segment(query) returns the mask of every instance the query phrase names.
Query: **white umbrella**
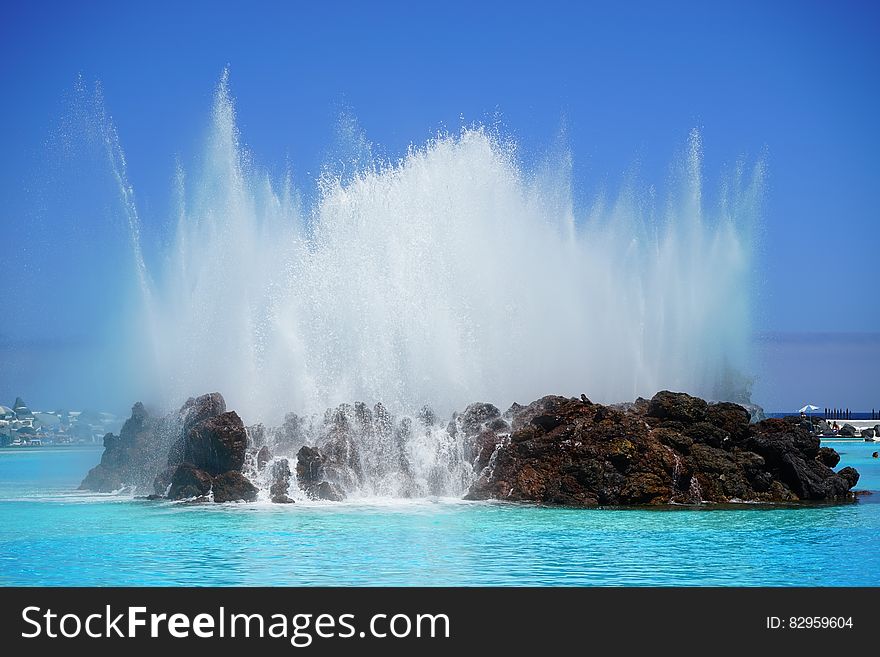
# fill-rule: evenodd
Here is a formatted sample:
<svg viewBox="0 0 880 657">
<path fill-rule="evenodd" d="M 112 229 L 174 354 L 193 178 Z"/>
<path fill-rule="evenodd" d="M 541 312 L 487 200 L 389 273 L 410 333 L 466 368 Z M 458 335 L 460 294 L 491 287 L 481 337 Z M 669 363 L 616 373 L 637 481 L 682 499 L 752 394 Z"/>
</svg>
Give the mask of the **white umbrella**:
<svg viewBox="0 0 880 657">
<path fill-rule="evenodd" d="M 811 413 L 814 410 L 819 410 L 819 407 L 811 404 L 807 404 L 798 411 L 802 414 L 808 412 L 810 416 L 809 418 L 810 424 L 811 430 L 813 426 L 812 424 Z"/>
</svg>

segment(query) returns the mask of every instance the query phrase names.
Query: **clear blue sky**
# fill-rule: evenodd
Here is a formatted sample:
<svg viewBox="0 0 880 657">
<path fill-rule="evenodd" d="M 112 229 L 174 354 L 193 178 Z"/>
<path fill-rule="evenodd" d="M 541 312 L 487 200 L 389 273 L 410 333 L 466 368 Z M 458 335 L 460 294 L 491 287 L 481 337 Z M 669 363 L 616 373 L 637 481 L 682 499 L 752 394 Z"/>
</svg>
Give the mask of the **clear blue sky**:
<svg viewBox="0 0 880 657">
<path fill-rule="evenodd" d="M 660 182 L 693 126 L 702 129 L 708 182 L 742 154 L 754 158 L 766 150 L 770 176 L 759 256 L 761 294 L 756 328 L 763 333 L 878 332 L 880 227 L 876 191 L 880 186 L 880 8 L 869 2 L 738 2 L 541 2 L 518 6 L 510 2 L 183 2 L 5 2 L 0 9 L 0 200 L 0 227 L 28 243 L 24 251 L 7 240 L 0 261 L 3 289 L 41 300 L 55 295 L 75 260 L 39 245 L 50 237 L 89 244 L 91 257 L 114 260 L 105 250 L 119 238 L 101 226 L 61 226 L 39 213 L 46 187 L 45 146 L 78 74 L 103 83 L 107 103 L 122 136 L 148 237 L 157 241 L 168 212 L 175 157 L 191 158 L 203 136 L 213 90 L 223 66 L 230 65 L 243 139 L 265 166 L 280 170 L 288 160 L 301 187 L 308 187 L 326 154 L 340 107 L 351 108 L 372 141 L 393 157 L 442 128 L 500 118 L 528 153 L 550 145 L 564 120 L 574 158 L 577 189 L 587 199 L 604 185 L 612 189 L 637 161 L 643 178 Z M 100 304 L 71 289 L 50 304 L 22 304 L 0 325 L 0 403 L 16 391 L 43 393 L 38 380 L 21 378 L 23 353 L 88 342 Z M 879 369 L 877 339 L 869 338 L 865 366 Z M 858 379 L 853 394 L 873 384 Z"/>
</svg>

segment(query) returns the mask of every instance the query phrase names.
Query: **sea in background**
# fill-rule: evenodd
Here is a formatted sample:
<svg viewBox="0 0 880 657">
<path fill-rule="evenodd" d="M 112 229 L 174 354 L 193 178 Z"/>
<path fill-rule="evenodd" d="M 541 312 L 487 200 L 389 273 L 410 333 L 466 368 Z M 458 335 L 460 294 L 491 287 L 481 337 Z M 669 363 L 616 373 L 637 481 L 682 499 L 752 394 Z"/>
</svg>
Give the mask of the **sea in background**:
<svg viewBox="0 0 880 657">
<path fill-rule="evenodd" d="M 441 499 L 415 501 L 370 499 L 340 503 L 191 505 L 78 492 L 75 488 L 89 468 L 99 461 L 102 450 L 90 447 L 0 449 L 0 585 L 62 586 L 387 585 L 467 586 L 472 585 L 629 585 L 868 586 L 880 583 L 880 460 L 870 457 L 877 443 L 830 443 L 842 454 L 841 467 L 852 464 L 862 474 L 857 489 L 877 491 L 853 504 L 836 506 L 810 505 L 787 507 L 744 505 L 735 508 L 607 509 L 580 510 Z"/>
</svg>

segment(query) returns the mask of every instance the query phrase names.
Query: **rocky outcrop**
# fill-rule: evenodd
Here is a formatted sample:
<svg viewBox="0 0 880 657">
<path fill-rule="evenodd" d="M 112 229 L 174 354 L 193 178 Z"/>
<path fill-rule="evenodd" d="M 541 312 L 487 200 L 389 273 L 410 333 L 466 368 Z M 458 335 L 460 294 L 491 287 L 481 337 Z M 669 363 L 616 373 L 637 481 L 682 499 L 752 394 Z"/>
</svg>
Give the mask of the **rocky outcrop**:
<svg viewBox="0 0 880 657">
<path fill-rule="evenodd" d="M 477 457 L 473 463 L 479 474 L 465 497 L 472 500 L 495 499 L 575 506 L 609 506 L 720 503 L 743 501 L 768 502 L 824 501 L 841 502 L 853 499 L 852 488 L 858 482 L 858 473 L 850 467 L 834 473 L 836 451 L 819 447 L 819 440 L 796 421 L 767 420 L 751 425 L 749 411 L 733 403 L 710 404 L 687 394 L 661 391 L 647 403 L 618 408 L 593 404 L 586 398 L 545 397 L 512 414 L 510 433 L 482 425 L 477 435 L 481 453 L 492 447 L 491 457 Z"/>
<path fill-rule="evenodd" d="M 752 502 L 850 501 L 859 476 L 852 467 L 834 471 L 841 458 L 832 448 L 822 447 L 813 427 L 799 416 L 753 423 L 750 411 L 735 403 L 710 403 L 687 394 L 662 391 L 650 399 L 608 406 L 594 403 L 588 398 L 545 397 L 525 406 L 514 404 L 505 413 L 490 403 L 473 403 L 446 423 L 427 407 L 412 417 L 395 418 L 383 405 L 343 404 L 321 416 L 300 417 L 290 413 L 279 429 L 248 428 L 217 392 L 190 399 L 177 412 L 155 419 L 138 403 L 118 436 L 107 434 L 102 460 L 83 481 L 82 488 L 104 491 L 153 485 L 156 498 L 210 502 L 254 501 L 260 481 L 274 503 L 292 503 L 291 486 L 295 485 L 313 500 L 341 501 L 351 494 L 410 496 L 446 495 L 467 489 L 467 500 L 495 499 L 572 506 L 612 506 Z"/>
<path fill-rule="evenodd" d="M 226 412 L 225 400 L 220 393 L 215 392 L 188 399 L 178 411 L 176 415 L 176 422 L 178 429 L 176 438 L 168 450 L 167 459 L 169 467 L 173 467 L 183 462 L 185 458 L 186 440 L 191 429 L 202 422 L 220 415 Z"/>
<path fill-rule="evenodd" d="M 833 468 L 837 466 L 840 460 L 840 456 L 834 449 L 827 447 L 820 447 L 817 459 L 823 463 L 829 468 Z"/>
<path fill-rule="evenodd" d="M 169 453 L 167 469 L 157 477 L 155 488 L 159 492 L 169 476 L 171 484 L 168 494 L 169 499 L 177 500 L 188 498 L 210 497 L 214 502 L 249 501 L 256 499 L 258 490 L 242 472 L 247 452 L 248 442 L 247 431 L 240 417 L 233 411 L 225 411 L 224 399 L 215 393 L 192 400 L 180 412 L 186 418 L 183 424 L 185 433 L 177 444 L 177 449 Z M 268 450 L 263 456 L 268 460 Z M 258 452 L 257 463 L 261 459 Z"/>
<path fill-rule="evenodd" d="M 110 492 L 126 487 L 140 490 L 152 488 L 155 492 L 151 499 L 166 497 L 173 500 L 193 499 L 221 501 L 254 500 L 257 490 L 242 473 L 248 444 L 248 433 L 236 412 L 227 412 L 224 398 L 218 393 L 211 393 L 187 400 L 178 411 L 156 419 L 139 403 L 133 407 L 131 417 L 127 420 L 118 437 L 111 434 L 105 436 L 105 450 L 100 464 L 91 470 L 81 484 L 82 489 Z"/>
<path fill-rule="evenodd" d="M 271 471 L 272 481 L 270 488 L 271 501 L 274 503 L 292 503 L 295 501 L 288 496 L 290 485 L 291 471 L 289 467 L 289 463 L 287 459 L 278 459 L 272 463 L 272 467 Z"/>
<path fill-rule="evenodd" d="M 150 469 L 154 458 L 156 421 L 139 401 L 132 408 L 131 416 L 124 424 L 118 436 L 108 433 L 104 438 L 104 451 L 100 463 L 89 471 L 79 487 L 82 490 L 90 490 L 98 492 L 112 492 L 126 487 L 135 488 L 147 485 L 156 474 Z"/>
<path fill-rule="evenodd" d="M 247 447 L 247 433 L 242 421 L 235 411 L 230 411 L 205 419 L 191 427 L 186 435 L 182 462 L 191 463 L 213 475 L 217 475 L 231 471 L 241 471 L 244 464 Z"/>
<path fill-rule="evenodd" d="M 233 471 L 228 471 L 213 478 L 212 483 L 213 501 L 217 503 L 244 501 L 250 502 L 256 499 L 258 492 L 257 487 L 246 477 L 241 472 Z"/>
<path fill-rule="evenodd" d="M 344 499 L 344 495 L 337 485 L 327 480 L 327 473 L 324 465 L 326 458 L 317 448 L 303 446 L 297 454 L 297 463 L 296 472 L 298 485 L 311 499 L 319 500 L 340 501 Z"/>
<path fill-rule="evenodd" d="M 857 435 L 858 431 L 854 426 L 846 422 L 839 430 L 838 435 L 844 437 L 854 437 Z"/>
<path fill-rule="evenodd" d="M 167 497 L 172 500 L 176 500 L 205 497 L 211 492 L 213 480 L 211 475 L 191 464 L 185 463 L 177 466 L 172 475 Z"/>
</svg>

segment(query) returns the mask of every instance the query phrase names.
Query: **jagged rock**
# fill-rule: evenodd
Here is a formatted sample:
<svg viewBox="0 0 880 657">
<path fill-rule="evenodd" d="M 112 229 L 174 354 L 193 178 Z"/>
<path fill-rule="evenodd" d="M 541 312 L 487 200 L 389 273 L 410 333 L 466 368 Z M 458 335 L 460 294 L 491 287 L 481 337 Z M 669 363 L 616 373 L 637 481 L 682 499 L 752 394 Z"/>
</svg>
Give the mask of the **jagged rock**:
<svg viewBox="0 0 880 657">
<path fill-rule="evenodd" d="M 323 480 L 322 482 L 308 491 L 309 495 L 314 499 L 330 501 L 343 501 L 345 498 L 344 494 L 333 484 Z"/>
<path fill-rule="evenodd" d="M 573 506 L 626 505 L 740 501 L 791 502 L 801 500 L 852 501 L 851 489 L 858 480 L 858 472 L 848 467 L 835 474 L 828 464 L 839 458 L 834 450 L 820 447 L 819 440 L 796 421 L 767 420 L 751 425 L 749 411 L 733 403 L 710 404 L 689 395 L 662 391 L 648 403 L 609 407 L 561 397 L 545 397 L 512 413 L 512 432 L 507 439 L 497 435 L 480 435 L 480 442 L 495 446 L 490 461 L 480 458 L 475 463 L 479 476 L 469 489 L 466 499 L 498 499 Z"/>
<path fill-rule="evenodd" d="M 838 477 L 842 478 L 847 482 L 850 489 L 857 485 L 860 478 L 859 472 L 854 468 L 850 466 L 847 466 L 836 473 Z"/>
<path fill-rule="evenodd" d="M 749 433 L 749 426 L 751 422 L 751 417 L 749 411 L 741 405 L 729 402 L 721 402 L 714 404 L 710 404 L 707 409 L 707 418 L 710 423 L 728 433 L 732 439 L 736 441 L 745 439 Z"/>
<path fill-rule="evenodd" d="M 325 479 L 326 473 L 324 465 L 326 458 L 317 448 L 302 446 L 297 455 L 297 481 L 300 487 L 310 498 L 335 501 L 340 501 L 344 499 L 344 495 L 337 485 Z"/>
<path fill-rule="evenodd" d="M 263 445 L 257 453 L 256 458 L 256 463 L 258 471 L 262 471 L 271 459 L 271 452 L 267 446 Z"/>
<path fill-rule="evenodd" d="M 817 457 L 823 464 L 830 468 L 836 467 L 840 460 L 840 456 L 834 449 L 827 447 L 820 447 L 818 456 Z"/>
<path fill-rule="evenodd" d="M 226 412 L 226 402 L 220 393 L 215 392 L 188 399 L 178 411 L 174 420 L 178 430 L 177 437 L 170 446 L 168 453 L 168 466 L 173 467 L 183 462 L 186 457 L 186 440 L 192 428 L 206 420 L 216 417 Z"/>
<path fill-rule="evenodd" d="M 179 410 L 157 419 L 150 414 L 140 402 L 134 405 L 131 416 L 124 424 L 118 437 L 111 434 L 105 437 L 105 448 L 101 463 L 88 474 L 81 484 L 81 488 L 106 492 L 126 487 L 136 490 L 154 490 L 156 495 L 164 495 L 169 486 L 176 467 L 184 461 L 185 441 L 186 432 L 197 424 L 225 409 L 225 403 L 219 392 L 188 400 Z"/>
<path fill-rule="evenodd" d="M 168 493 L 168 499 L 177 500 L 206 496 L 212 489 L 212 478 L 210 474 L 189 463 L 183 463 L 176 468 L 171 478 L 171 486 Z"/>
<path fill-rule="evenodd" d="M 178 466 L 174 466 L 172 467 L 168 467 L 158 473 L 154 479 L 153 485 L 155 494 L 159 496 L 165 496 L 171 484 L 173 476 Z"/>
<path fill-rule="evenodd" d="M 214 502 L 219 503 L 239 501 L 254 501 L 257 496 L 258 490 L 242 473 L 235 471 L 228 471 L 213 478 L 212 486 Z"/>
<path fill-rule="evenodd" d="M 875 432 L 873 428 L 866 428 L 861 430 L 861 436 L 867 438 L 874 438 L 875 436 Z"/>
<path fill-rule="evenodd" d="M 293 455 L 306 443 L 306 420 L 294 413 L 290 413 L 286 415 L 281 426 L 276 429 L 272 434 L 271 443 L 276 454 Z"/>
<path fill-rule="evenodd" d="M 701 399 L 687 394 L 667 391 L 660 391 L 650 401 L 647 416 L 667 420 L 679 421 L 689 423 L 705 421 L 708 415 L 708 403 Z"/>
<path fill-rule="evenodd" d="M 204 420 L 192 426 L 186 436 L 183 461 L 193 464 L 213 475 L 217 475 L 231 471 L 240 472 L 244 462 L 247 445 L 247 434 L 241 419 L 233 410 Z"/>
<path fill-rule="evenodd" d="M 497 407 L 489 403 L 480 402 L 470 404 L 461 415 L 459 420 L 462 431 L 468 436 L 478 434 L 485 424 L 501 417 L 501 412 Z"/>
<path fill-rule="evenodd" d="M 296 470 L 298 483 L 304 489 L 307 487 L 321 482 L 324 478 L 323 459 L 320 451 L 315 448 L 307 446 L 303 446 L 298 452 L 297 457 L 297 466 Z"/>
<path fill-rule="evenodd" d="M 279 459 L 273 463 L 271 472 L 272 478 L 272 482 L 270 489 L 271 501 L 277 503 L 291 503 L 294 501 L 288 495 L 290 483 L 291 472 L 287 459 Z"/>
<path fill-rule="evenodd" d="M 125 486 L 137 487 L 149 485 L 155 475 L 151 470 L 151 464 L 154 459 L 153 452 L 155 448 L 153 432 L 155 420 L 147 411 L 142 403 L 138 402 L 132 408 L 132 414 L 125 422 L 118 437 L 111 433 L 104 436 L 104 450 L 101 461 L 98 465 L 91 469 L 80 485 L 80 490 L 91 490 L 99 492 L 113 492 Z"/>
<path fill-rule="evenodd" d="M 268 433 L 265 426 L 261 423 L 245 427 L 248 437 L 248 444 L 254 449 L 261 449 L 264 447 L 268 447 Z"/>
<path fill-rule="evenodd" d="M 179 414 L 183 424 L 182 428 L 185 435 L 195 426 L 207 420 L 223 414 L 227 411 L 225 400 L 219 392 L 215 392 L 202 395 L 196 398 L 189 398 L 180 409 Z"/>
</svg>

